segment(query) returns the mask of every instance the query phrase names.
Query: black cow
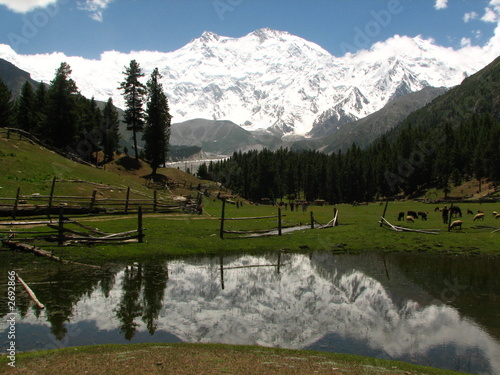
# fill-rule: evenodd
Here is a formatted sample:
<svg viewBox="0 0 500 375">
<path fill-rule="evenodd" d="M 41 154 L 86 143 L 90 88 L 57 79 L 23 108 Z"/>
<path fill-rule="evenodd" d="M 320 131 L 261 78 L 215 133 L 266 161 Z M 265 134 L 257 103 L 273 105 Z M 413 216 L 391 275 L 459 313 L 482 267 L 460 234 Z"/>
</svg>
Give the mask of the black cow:
<svg viewBox="0 0 500 375">
<path fill-rule="evenodd" d="M 462 217 L 462 213 L 461 209 L 457 206 L 454 206 L 450 208 L 450 212 L 449 212 L 451 217 L 455 217 L 457 216 Z"/>
</svg>

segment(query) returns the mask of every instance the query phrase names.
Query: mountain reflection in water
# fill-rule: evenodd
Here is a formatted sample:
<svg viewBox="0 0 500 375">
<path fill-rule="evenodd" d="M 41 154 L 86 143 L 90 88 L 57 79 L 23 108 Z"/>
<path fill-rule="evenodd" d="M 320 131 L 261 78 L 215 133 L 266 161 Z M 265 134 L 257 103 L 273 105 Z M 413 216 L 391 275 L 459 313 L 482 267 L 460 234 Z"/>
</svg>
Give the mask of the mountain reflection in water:
<svg viewBox="0 0 500 375">
<path fill-rule="evenodd" d="M 47 309 L 39 312 L 20 296 L 18 304 L 22 318 L 18 322 L 18 350 L 25 350 L 117 342 L 174 342 L 247 344 L 298 349 L 311 349 L 373 356 L 474 373 L 500 374 L 500 303 L 499 260 L 495 258 L 475 257 L 456 257 L 420 254 L 387 254 L 335 255 L 327 253 L 297 254 L 277 253 L 262 255 L 248 255 L 219 258 L 192 258 L 163 262 L 116 266 L 108 271 L 93 271 L 53 267 L 46 273 L 44 282 L 33 283 L 32 288 Z M 6 301 L 1 300 L 4 328 L 7 317 Z"/>
</svg>

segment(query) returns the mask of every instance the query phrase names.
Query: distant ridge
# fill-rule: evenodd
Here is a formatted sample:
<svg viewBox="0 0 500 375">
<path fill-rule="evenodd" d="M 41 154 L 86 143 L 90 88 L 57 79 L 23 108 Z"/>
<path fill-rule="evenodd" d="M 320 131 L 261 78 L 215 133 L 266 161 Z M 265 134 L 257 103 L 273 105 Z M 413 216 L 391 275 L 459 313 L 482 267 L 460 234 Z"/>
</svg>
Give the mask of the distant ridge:
<svg viewBox="0 0 500 375">
<path fill-rule="evenodd" d="M 31 74 L 17 67 L 11 63 L 1 58 L 0 59 L 0 77 L 8 87 L 12 94 L 13 98 L 17 98 L 20 94 L 23 86 L 25 82 L 29 82 L 35 89 L 40 83 L 36 81 L 31 78 Z"/>
</svg>

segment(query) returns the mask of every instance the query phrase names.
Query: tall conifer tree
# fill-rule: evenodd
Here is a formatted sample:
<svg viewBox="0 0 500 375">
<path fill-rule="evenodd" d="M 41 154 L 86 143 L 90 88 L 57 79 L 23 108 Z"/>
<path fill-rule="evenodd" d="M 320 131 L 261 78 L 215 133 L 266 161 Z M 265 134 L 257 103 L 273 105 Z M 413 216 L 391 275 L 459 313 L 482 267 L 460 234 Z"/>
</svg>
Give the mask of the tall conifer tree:
<svg viewBox="0 0 500 375">
<path fill-rule="evenodd" d="M 137 135 L 138 132 L 142 132 L 144 123 L 144 115 L 143 104 L 146 91 L 145 86 L 138 80 L 145 76 L 136 60 L 131 60 L 129 67 L 126 67 L 123 73 L 125 76 L 125 81 L 122 82 L 119 88 L 123 90 L 127 108 L 125 111 L 125 121 L 128 130 L 133 132 L 133 141 L 134 145 L 135 159 L 138 160 Z"/>
<path fill-rule="evenodd" d="M 28 132 L 32 132 L 36 129 L 37 123 L 36 104 L 36 100 L 35 93 L 31 84 L 27 80 L 22 87 L 21 94 L 16 103 L 17 108 L 16 115 L 16 119 L 17 127 L 24 130 Z"/>
<path fill-rule="evenodd" d="M 37 89 L 35 93 L 36 120 L 36 124 L 34 132 L 38 134 L 42 134 L 42 129 L 46 122 L 47 114 L 47 87 L 45 83 L 41 82 Z"/>
<path fill-rule="evenodd" d="M 11 119 L 13 112 L 13 108 L 11 100 L 12 96 L 11 92 L 0 77 L 0 127 L 11 127 Z"/>
<path fill-rule="evenodd" d="M 168 101 L 160 81 L 162 77 L 156 67 L 147 83 L 148 97 L 146 116 L 146 125 L 143 138 L 145 142 L 145 155 L 153 170 L 152 174 L 155 175 L 158 167 L 165 163 L 170 135 L 170 127 L 171 117 L 169 113 Z"/>
<path fill-rule="evenodd" d="M 48 99 L 46 127 L 46 138 L 55 146 L 59 148 L 68 147 L 72 147 L 76 143 L 78 135 L 78 105 L 76 101 L 77 88 L 76 83 L 69 77 L 72 71 L 70 67 L 67 63 L 63 62 L 57 70 L 54 78 L 47 93 Z"/>
<path fill-rule="evenodd" d="M 109 98 L 103 110 L 102 125 L 103 136 L 101 145 L 103 150 L 105 161 L 104 159 L 104 163 L 112 161 L 113 157 L 113 153 L 118 149 L 119 143 L 119 123 L 118 112 L 114 106 L 111 98 Z"/>
</svg>

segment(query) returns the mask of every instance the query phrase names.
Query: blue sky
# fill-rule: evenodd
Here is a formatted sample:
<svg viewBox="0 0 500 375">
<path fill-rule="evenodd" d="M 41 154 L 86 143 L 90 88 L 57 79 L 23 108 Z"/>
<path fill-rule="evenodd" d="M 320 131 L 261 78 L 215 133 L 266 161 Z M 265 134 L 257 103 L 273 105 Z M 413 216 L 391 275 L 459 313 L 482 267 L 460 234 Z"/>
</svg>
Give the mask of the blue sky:
<svg viewBox="0 0 500 375">
<path fill-rule="evenodd" d="M 374 43 L 385 40 L 397 34 L 413 37 L 418 35 L 434 39 L 436 44 L 457 49 L 465 45 L 485 45 L 499 28 L 500 0 L 0 0 L 0 43 L 10 45 L 18 54 L 31 54 L 61 52 L 68 56 L 78 56 L 97 59 L 103 51 L 114 50 L 127 53 L 133 50 L 150 50 L 166 52 L 176 50 L 201 35 L 203 31 L 211 31 L 224 36 L 240 37 L 260 28 L 266 27 L 286 31 L 318 44 L 337 57 L 370 46 Z"/>
</svg>

